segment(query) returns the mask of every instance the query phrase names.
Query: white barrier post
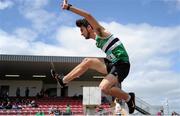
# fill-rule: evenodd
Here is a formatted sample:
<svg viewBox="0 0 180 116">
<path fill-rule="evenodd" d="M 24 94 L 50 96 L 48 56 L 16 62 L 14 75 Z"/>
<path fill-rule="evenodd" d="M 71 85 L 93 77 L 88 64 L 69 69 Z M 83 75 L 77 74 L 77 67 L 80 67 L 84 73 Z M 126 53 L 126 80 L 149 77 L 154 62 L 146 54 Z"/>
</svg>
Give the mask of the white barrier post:
<svg viewBox="0 0 180 116">
<path fill-rule="evenodd" d="M 83 87 L 83 103 L 85 114 L 86 115 L 95 115 L 96 107 L 101 104 L 101 91 L 99 87 Z"/>
</svg>

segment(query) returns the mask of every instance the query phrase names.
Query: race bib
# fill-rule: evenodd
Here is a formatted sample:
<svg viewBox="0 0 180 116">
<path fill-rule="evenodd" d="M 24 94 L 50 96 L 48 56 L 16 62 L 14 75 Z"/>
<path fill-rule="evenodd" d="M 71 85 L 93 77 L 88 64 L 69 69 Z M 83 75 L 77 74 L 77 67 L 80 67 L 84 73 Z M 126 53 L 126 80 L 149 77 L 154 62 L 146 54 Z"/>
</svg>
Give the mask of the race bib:
<svg viewBox="0 0 180 116">
<path fill-rule="evenodd" d="M 106 58 L 113 63 L 114 63 L 118 60 L 112 52 L 113 51 L 107 51 L 106 54 Z"/>
</svg>

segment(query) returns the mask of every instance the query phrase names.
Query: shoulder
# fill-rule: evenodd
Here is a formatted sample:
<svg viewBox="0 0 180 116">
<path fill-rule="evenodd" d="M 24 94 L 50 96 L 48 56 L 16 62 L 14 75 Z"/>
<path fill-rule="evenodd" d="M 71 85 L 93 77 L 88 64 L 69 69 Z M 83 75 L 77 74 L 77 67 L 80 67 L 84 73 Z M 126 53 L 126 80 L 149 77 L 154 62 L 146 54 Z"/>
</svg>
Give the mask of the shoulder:
<svg viewBox="0 0 180 116">
<path fill-rule="evenodd" d="M 112 35 L 110 32 L 104 29 L 100 29 L 96 31 L 97 36 L 96 34 L 96 36 L 102 39 L 106 39 L 107 38 L 111 35 Z"/>
</svg>

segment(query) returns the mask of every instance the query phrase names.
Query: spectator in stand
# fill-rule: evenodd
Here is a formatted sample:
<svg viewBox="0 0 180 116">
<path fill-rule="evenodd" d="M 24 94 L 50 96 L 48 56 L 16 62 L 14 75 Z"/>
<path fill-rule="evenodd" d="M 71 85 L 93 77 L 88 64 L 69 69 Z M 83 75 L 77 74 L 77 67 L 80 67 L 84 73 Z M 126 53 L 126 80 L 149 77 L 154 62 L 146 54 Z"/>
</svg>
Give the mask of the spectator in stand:
<svg viewBox="0 0 180 116">
<path fill-rule="evenodd" d="M 4 100 L 9 101 L 9 92 L 4 92 L 2 97 L 4 98 L 2 99 L 6 99 Z"/>
<path fill-rule="evenodd" d="M 5 102 L 2 102 L 0 106 L 0 109 L 4 109 L 5 107 Z"/>
<path fill-rule="evenodd" d="M 120 107 L 119 99 L 116 98 L 114 101 L 115 105 L 115 115 L 120 116 L 121 114 L 121 105 Z"/>
<path fill-rule="evenodd" d="M 28 105 L 32 102 L 28 99 L 22 99 L 21 102 L 23 104 Z"/>
<path fill-rule="evenodd" d="M 104 109 L 100 104 L 97 108 L 97 111 L 98 115 L 102 116 L 104 111 Z"/>
<path fill-rule="evenodd" d="M 40 96 L 41 98 L 45 96 L 44 95 L 45 93 L 43 87 L 40 92 Z"/>
<path fill-rule="evenodd" d="M 29 96 L 29 88 L 27 86 L 25 92 L 25 97 L 28 98 Z"/>
<path fill-rule="evenodd" d="M 37 108 L 38 106 L 38 104 L 34 101 L 36 100 L 32 100 L 31 103 L 31 107 L 33 107 Z"/>
<path fill-rule="evenodd" d="M 65 115 L 71 115 L 72 113 L 71 108 L 69 104 L 67 104 L 66 107 Z"/>
<path fill-rule="evenodd" d="M 78 99 L 78 96 L 76 92 L 73 96 L 73 99 Z"/>
<path fill-rule="evenodd" d="M 8 101 L 7 105 L 4 107 L 7 109 L 12 109 L 12 105 L 10 101 Z"/>
<path fill-rule="evenodd" d="M 53 111 L 54 115 L 55 116 L 60 116 L 61 114 L 61 112 L 57 107 L 53 109 L 55 110 Z"/>
<path fill-rule="evenodd" d="M 44 112 L 40 110 L 34 115 L 37 116 L 44 116 Z"/>
<path fill-rule="evenodd" d="M 16 90 L 16 97 L 20 97 L 20 89 L 19 86 Z"/>
<path fill-rule="evenodd" d="M 164 115 L 164 110 L 162 108 L 160 111 L 162 116 Z"/>
<path fill-rule="evenodd" d="M 50 107 L 48 113 L 49 111 L 49 115 L 55 114 L 54 113 L 54 108 L 52 107 Z"/>
<path fill-rule="evenodd" d="M 21 98 L 17 97 L 15 100 L 16 103 L 20 103 L 22 101 Z"/>
<path fill-rule="evenodd" d="M 15 103 L 12 105 L 12 109 L 18 109 L 18 107 L 17 103 Z"/>
<path fill-rule="evenodd" d="M 18 109 L 22 109 L 22 105 L 20 104 L 16 104 L 18 105 Z"/>
<path fill-rule="evenodd" d="M 38 99 L 41 98 L 40 93 L 39 95 L 39 91 L 36 95 L 37 100 Z"/>
<path fill-rule="evenodd" d="M 104 96 L 102 98 L 102 103 L 109 103 L 108 99 Z"/>
<path fill-rule="evenodd" d="M 172 116 L 180 116 L 180 114 L 174 111 L 172 112 Z"/>
<path fill-rule="evenodd" d="M 164 114 L 163 110 L 160 110 L 157 114 L 157 116 L 163 116 Z"/>
<path fill-rule="evenodd" d="M 17 104 L 18 103 L 15 103 L 12 105 L 12 109 L 22 109 L 22 106 Z"/>
</svg>

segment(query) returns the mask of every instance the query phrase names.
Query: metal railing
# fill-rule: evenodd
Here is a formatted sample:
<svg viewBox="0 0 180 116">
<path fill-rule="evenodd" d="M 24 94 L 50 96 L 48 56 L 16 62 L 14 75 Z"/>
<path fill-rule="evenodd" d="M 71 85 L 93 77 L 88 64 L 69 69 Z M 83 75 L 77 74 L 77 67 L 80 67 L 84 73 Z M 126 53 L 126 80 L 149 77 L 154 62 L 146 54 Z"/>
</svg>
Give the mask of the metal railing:
<svg viewBox="0 0 180 116">
<path fill-rule="evenodd" d="M 142 113 L 142 114 L 151 115 L 156 115 L 158 111 L 159 112 L 161 110 L 163 110 L 163 106 L 155 106 L 151 105 L 143 100 L 137 97 L 136 98 L 136 102 L 135 100 L 136 104 L 136 110 Z"/>
</svg>

